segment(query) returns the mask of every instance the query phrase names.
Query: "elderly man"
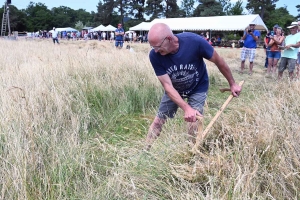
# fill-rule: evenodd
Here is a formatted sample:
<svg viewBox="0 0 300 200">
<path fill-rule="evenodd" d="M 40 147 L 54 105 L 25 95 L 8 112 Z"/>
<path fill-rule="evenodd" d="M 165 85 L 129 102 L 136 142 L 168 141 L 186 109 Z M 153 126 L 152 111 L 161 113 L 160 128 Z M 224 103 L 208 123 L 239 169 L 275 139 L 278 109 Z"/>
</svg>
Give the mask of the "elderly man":
<svg viewBox="0 0 300 200">
<path fill-rule="evenodd" d="M 298 23 L 296 22 L 292 22 L 290 26 L 286 27 L 290 30 L 290 33 L 292 33 L 285 38 L 285 43 L 284 50 L 281 56 L 281 59 L 278 71 L 278 79 L 281 79 L 283 74 L 283 71 L 287 68 L 289 73 L 289 77 L 292 81 L 296 63 L 298 51 L 299 46 L 300 48 L 300 34 L 297 33 L 298 29 Z"/>
<path fill-rule="evenodd" d="M 255 29 L 256 24 L 252 23 L 250 23 L 248 28 L 244 31 L 244 34 L 242 39 L 244 40 L 244 46 L 241 52 L 241 67 L 240 74 L 242 74 L 245 67 L 245 61 L 248 56 L 249 58 L 249 63 L 250 61 L 249 68 L 249 75 L 252 75 L 253 71 L 253 62 L 255 58 L 256 49 L 257 45 L 256 42 L 260 36 L 260 32 L 256 30 Z"/>
<path fill-rule="evenodd" d="M 148 150 L 153 142 L 160 134 L 163 125 L 166 121 L 168 117 L 173 118 L 179 106 L 184 112 L 184 118 L 188 123 L 188 132 L 193 142 L 197 128 L 196 116 L 202 116 L 204 103 L 206 98 L 209 84 L 208 76 L 206 66 L 203 58 L 215 63 L 228 82 L 233 96 L 238 97 L 241 91 L 241 87 L 236 84 L 230 69 L 224 60 L 205 39 L 197 34 L 186 32 L 174 35 L 169 27 L 161 22 L 153 25 L 149 31 L 148 38 L 152 49 L 149 54 L 150 60 L 155 72 L 165 91 L 161 101 L 157 115 L 154 120 L 149 129 L 146 141 Z"/>
</svg>

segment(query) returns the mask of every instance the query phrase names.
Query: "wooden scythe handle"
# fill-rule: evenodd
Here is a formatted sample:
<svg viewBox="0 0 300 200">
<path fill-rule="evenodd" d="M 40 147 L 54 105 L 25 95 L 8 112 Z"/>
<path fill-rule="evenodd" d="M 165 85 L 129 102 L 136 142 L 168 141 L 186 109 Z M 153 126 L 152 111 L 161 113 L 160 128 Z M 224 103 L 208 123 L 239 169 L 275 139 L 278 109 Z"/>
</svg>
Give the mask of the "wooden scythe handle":
<svg viewBox="0 0 300 200">
<path fill-rule="evenodd" d="M 206 128 L 203 132 L 204 133 L 201 133 L 203 129 L 203 118 L 201 117 L 197 117 L 198 120 L 201 120 L 198 129 L 198 133 L 196 138 L 196 142 L 193 148 L 192 147 L 192 152 L 196 152 L 197 149 L 201 141 L 204 139 L 208 132 L 211 128 L 215 122 L 227 106 L 232 99 L 233 97 L 233 95 L 231 94 L 224 103 L 220 109 L 216 114 L 212 120 L 210 122 Z M 242 87 L 242 86 L 244 83 L 244 81 L 242 81 L 238 84 Z M 224 90 L 227 91 L 228 91 L 228 89 Z M 229 90 L 230 92 L 230 89 Z"/>
</svg>

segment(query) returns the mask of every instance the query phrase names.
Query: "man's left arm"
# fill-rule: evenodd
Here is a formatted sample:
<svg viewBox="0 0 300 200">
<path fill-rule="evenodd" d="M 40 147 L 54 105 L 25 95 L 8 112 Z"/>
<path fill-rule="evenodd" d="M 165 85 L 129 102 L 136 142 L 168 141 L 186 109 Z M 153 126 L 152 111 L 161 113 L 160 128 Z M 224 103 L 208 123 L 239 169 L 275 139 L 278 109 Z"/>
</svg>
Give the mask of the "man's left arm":
<svg viewBox="0 0 300 200">
<path fill-rule="evenodd" d="M 231 72 L 231 71 L 229 67 L 223 58 L 218 55 L 218 53 L 214 50 L 212 57 L 209 60 L 217 65 L 217 66 L 220 71 L 224 76 L 227 80 L 230 86 L 231 91 L 233 96 L 238 97 L 242 89 L 238 84 L 236 84 Z"/>
</svg>

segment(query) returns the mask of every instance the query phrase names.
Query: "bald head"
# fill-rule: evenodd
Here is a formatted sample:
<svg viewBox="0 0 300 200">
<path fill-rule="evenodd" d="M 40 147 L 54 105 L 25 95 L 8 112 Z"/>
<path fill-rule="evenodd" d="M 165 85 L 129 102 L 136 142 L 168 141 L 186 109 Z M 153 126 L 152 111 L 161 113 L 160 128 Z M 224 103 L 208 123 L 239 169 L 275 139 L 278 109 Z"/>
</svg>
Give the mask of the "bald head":
<svg viewBox="0 0 300 200">
<path fill-rule="evenodd" d="M 168 36 L 173 36 L 173 34 L 169 26 L 163 23 L 155 23 L 150 29 L 148 35 L 148 39 L 150 43 L 153 42 L 159 41 L 163 39 Z"/>
</svg>

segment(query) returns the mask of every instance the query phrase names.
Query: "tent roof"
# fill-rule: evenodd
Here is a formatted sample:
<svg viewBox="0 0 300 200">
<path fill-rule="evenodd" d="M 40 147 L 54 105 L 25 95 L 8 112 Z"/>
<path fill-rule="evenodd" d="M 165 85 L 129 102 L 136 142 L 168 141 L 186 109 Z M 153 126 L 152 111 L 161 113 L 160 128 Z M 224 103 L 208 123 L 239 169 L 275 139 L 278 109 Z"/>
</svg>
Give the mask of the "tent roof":
<svg viewBox="0 0 300 200">
<path fill-rule="evenodd" d="M 108 27 L 107 25 L 103 31 L 115 31 L 117 28 L 111 25 L 108 25 Z"/>
<path fill-rule="evenodd" d="M 65 27 L 67 28 L 56 28 L 56 31 L 63 32 L 61 31 L 73 32 L 77 32 L 79 31 L 75 29 L 70 27 Z"/>
<path fill-rule="evenodd" d="M 149 30 L 151 28 L 152 24 L 149 23 L 151 22 L 141 22 L 141 23 L 133 27 L 129 28 L 129 30 L 134 31 L 132 30 L 141 31 Z"/>
<path fill-rule="evenodd" d="M 101 25 L 98 26 L 92 29 L 89 30 L 91 31 L 103 31 L 105 28 L 105 26 L 101 24 Z"/>
<path fill-rule="evenodd" d="M 248 27 L 251 22 L 256 24 L 255 30 L 267 30 L 267 28 L 260 16 L 256 14 L 257 15 L 245 15 L 223 16 L 200 17 L 182 18 L 173 18 L 159 19 L 155 19 L 148 24 L 140 24 L 136 26 L 129 29 L 130 30 L 149 30 L 153 24 L 160 23 L 164 23 L 168 25 L 172 29 L 170 30 L 185 31 L 210 30 L 227 31 L 240 31 L 244 30 Z M 142 27 L 143 29 L 139 28 Z M 145 23 L 147 22 L 142 22 Z"/>
<path fill-rule="evenodd" d="M 89 30 L 93 28 L 94 27 L 83 27 L 82 30 Z"/>
</svg>

